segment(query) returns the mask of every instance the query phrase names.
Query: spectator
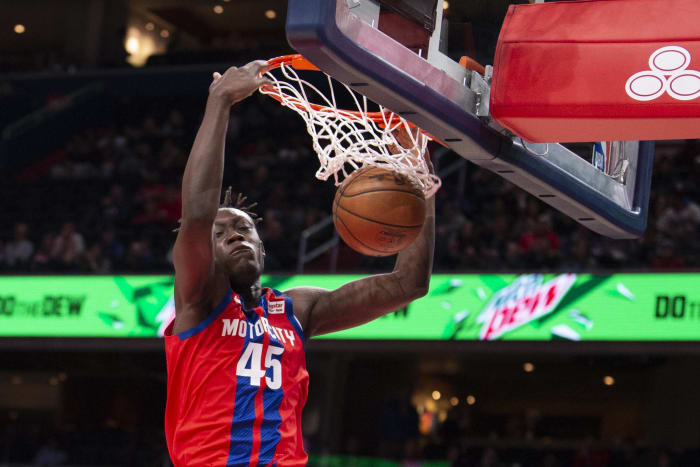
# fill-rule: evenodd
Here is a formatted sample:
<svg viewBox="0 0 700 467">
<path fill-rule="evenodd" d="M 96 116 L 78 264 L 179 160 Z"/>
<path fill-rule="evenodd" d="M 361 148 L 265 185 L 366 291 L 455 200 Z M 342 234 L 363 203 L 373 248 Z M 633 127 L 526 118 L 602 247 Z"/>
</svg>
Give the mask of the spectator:
<svg viewBox="0 0 700 467">
<path fill-rule="evenodd" d="M 442 258 L 440 262 L 444 262 L 447 258 L 447 253 L 449 246 L 450 239 L 461 227 L 466 222 L 466 218 L 459 207 L 457 200 L 446 200 L 441 209 L 439 217 L 436 220 L 436 249 L 435 253 L 437 258 Z"/>
<path fill-rule="evenodd" d="M 655 223 L 656 227 L 659 231 L 668 235 L 672 235 L 675 228 L 681 219 L 681 211 L 683 207 L 682 199 L 678 196 L 664 194 L 658 197 L 656 207 L 656 214 Z"/>
<path fill-rule="evenodd" d="M 172 109 L 169 113 L 167 118 L 162 126 L 161 133 L 165 136 L 180 138 L 184 136 L 185 132 L 185 120 L 183 114 L 180 110 L 176 109 Z"/>
<path fill-rule="evenodd" d="M 480 267 L 482 263 L 479 252 L 481 243 L 476 233 L 476 228 L 474 223 L 470 220 L 466 219 L 458 229 L 449 243 L 449 250 L 448 254 L 453 267 L 465 269 L 475 269 Z"/>
<path fill-rule="evenodd" d="M 51 254 L 54 242 L 54 234 L 50 233 L 47 233 L 42 236 L 42 240 L 39 248 L 34 255 L 31 264 L 31 271 L 48 271 L 53 269 L 52 257 Z"/>
<path fill-rule="evenodd" d="M 123 223 L 129 219 L 131 212 L 129 202 L 125 195 L 123 186 L 116 184 L 110 187 L 109 193 L 102 197 L 101 202 L 101 210 L 98 214 L 102 220 L 99 224 L 112 228 Z"/>
<path fill-rule="evenodd" d="M 184 168 L 187 159 L 187 155 L 175 142 L 175 141 L 169 138 L 163 141 L 158 156 L 158 166 L 162 174 L 173 179 L 178 179 L 180 175 L 180 171 Z"/>
<path fill-rule="evenodd" d="M 628 254 L 629 246 L 628 242 L 615 241 L 615 240 L 607 238 L 601 238 L 596 248 L 594 248 L 592 252 L 595 260 L 601 268 L 613 270 L 620 267 L 624 267 L 628 262 Z"/>
<path fill-rule="evenodd" d="M 25 269 L 29 266 L 34 250 L 34 245 L 28 238 L 28 227 L 26 223 L 17 223 L 15 226 L 13 239 L 6 244 L 4 252 L 4 260 L 8 268 L 15 270 Z"/>
<path fill-rule="evenodd" d="M 551 218 L 549 214 L 542 214 L 535 218 L 531 218 L 527 220 L 528 227 L 527 231 L 521 235 L 519 242 L 522 251 L 527 264 L 540 268 L 542 267 L 553 268 L 557 267 L 560 259 L 560 239 L 552 230 Z"/>
<path fill-rule="evenodd" d="M 523 257 L 522 252 L 518 244 L 514 241 L 510 241 L 506 243 L 504 262 L 502 266 L 506 269 L 516 269 L 514 270 L 524 269 L 526 266 L 523 261 Z"/>
<path fill-rule="evenodd" d="M 158 199 L 158 209 L 162 211 L 164 216 L 164 220 L 170 223 L 175 223 L 180 219 L 182 207 L 180 190 L 175 186 L 171 185 L 167 185 Z"/>
<path fill-rule="evenodd" d="M 85 250 L 85 245 L 83 237 L 80 233 L 75 231 L 73 222 L 65 222 L 62 227 L 59 233 L 55 238 L 51 250 L 51 258 L 57 265 L 61 269 L 76 269 L 78 260 Z"/>
<path fill-rule="evenodd" d="M 667 269 L 679 269 L 684 266 L 684 262 L 682 258 L 677 255 L 673 242 L 668 239 L 664 239 L 659 242 L 655 256 L 651 259 L 651 265 L 652 269 L 662 270 Z"/>
<path fill-rule="evenodd" d="M 524 253 L 529 253 L 535 248 L 553 251 L 558 251 L 560 246 L 560 241 L 558 237 L 552 230 L 551 223 L 551 219 L 549 215 L 543 214 L 535 218 L 528 219 L 528 231 L 522 234 L 519 241 L 520 247 Z"/>
<path fill-rule="evenodd" d="M 135 225 L 143 225 L 157 228 L 158 224 L 164 224 L 167 220 L 167 211 L 159 207 L 158 202 L 154 199 L 148 199 L 143 206 L 143 210 L 132 219 L 131 223 Z"/>
<path fill-rule="evenodd" d="M 296 246 L 288 234 L 285 234 L 282 223 L 278 220 L 278 216 L 274 214 L 272 210 L 267 210 L 265 213 L 261 236 L 265 243 L 267 249 L 271 252 L 266 255 L 265 264 L 268 271 L 287 271 L 294 268 L 296 260 Z"/>
<path fill-rule="evenodd" d="M 101 234 L 100 248 L 104 256 L 109 262 L 111 267 L 114 268 L 119 266 L 124 256 L 124 245 L 118 240 L 114 230 L 108 229 L 110 230 L 104 230 Z"/>
<path fill-rule="evenodd" d="M 562 268 L 570 272 L 585 271 L 589 271 L 595 269 L 598 265 L 597 261 L 591 253 L 590 242 L 589 240 L 590 234 L 581 227 L 572 234 L 568 242 L 568 253 L 564 255 L 564 263 Z"/>
<path fill-rule="evenodd" d="M 137 240 L 131 242 L 126 256 L 124 262 L 124 264 L 129 271 L 140 272 L 148 272 L 153 271 L 156 265 L 148 242 L 144 240 Z"/>
<path fill-rule="evenodd" d="M 103 256 L 102 249 L 99 243 L 93 243 L 82 256 L 80 260 L 80 265 L 82 270 L 93 273 L 108 273 L 111 269 L 111 264 L 108 258 Z"/>
</svg>

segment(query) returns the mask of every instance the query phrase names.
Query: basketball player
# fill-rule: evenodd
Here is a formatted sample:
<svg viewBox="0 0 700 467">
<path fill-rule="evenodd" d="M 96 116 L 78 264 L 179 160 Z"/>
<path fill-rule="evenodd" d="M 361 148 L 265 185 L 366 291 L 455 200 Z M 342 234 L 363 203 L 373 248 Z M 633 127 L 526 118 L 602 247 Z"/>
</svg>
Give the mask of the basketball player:
<svg viewBox="0 0 700 467">
<path fill-rule="evenodd" d="M 224 206 L 219 207 L 224 163 L 224 143 L 231 106 L 247 97 L 268 81 L 261 75 L 268 69 L 265 61 L 256 61 L 239 68 L 231 67 L 222 75 L 215 73 L 210 88 L 204 116 L 188 160 L 182 183 L 182 219 L 174 249 L 176 316 L 165 332 L 168 379 L 165 425 L 167 442 L 175 466 L 303 466 L 308 461 L 302 445 L 301 412 L 307 398 L 308 376 L 305 366 L 304 345 L 310 337 L 357 326 L 399 309 L 427 293 L 432 265 L 434 237 L 434 202 L 430 198 L 422 233 L 412 244 L 398 255 L 393 272 L 363 278 L 346 284 L 335 290 L 301 287 L 281 292 L 260 286 L 265 250 L 256 228 L 255 215 L 239 203 L 233 206 L 229 189 Z"/>
</svg>

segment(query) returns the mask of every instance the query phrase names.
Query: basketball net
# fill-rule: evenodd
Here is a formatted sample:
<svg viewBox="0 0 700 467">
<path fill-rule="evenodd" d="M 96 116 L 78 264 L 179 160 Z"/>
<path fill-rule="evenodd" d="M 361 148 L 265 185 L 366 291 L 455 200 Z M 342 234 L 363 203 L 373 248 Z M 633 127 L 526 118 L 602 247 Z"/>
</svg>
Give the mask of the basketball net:
<svg viewBox="0 0 700 467">
<path fill-rule="evenodd" d="M 269 60 L 270 68 L 265 75 L 274 84 L 260 87 L 260 92 L 273 98 L 300 115 L 305 121 L 307 130 L 313 141 L 313 148 L 319 158 L 320 166 L 315 176 L 324 181 L 333 175 L 336 187 L 353 171 L 365 166 L 373 166 L 393 171 L 409 178 L 417 183 L 426 198 L 430 197 L 440 188 L 441 180 L 431 172 L 423 156 L 430 136 L 421 137 L 417 131 L 410 131 L 416 127 L 400 116 L 381 106 L 377 112 L 368 112 L 368 99 L 344 84 L 339 82 L 349 95 L 357 110 L 339 109 L 336 103 L 335 80 L 325 73 L 330 91 L 328 97 L 315 86 L 300 78 L 295 69 L 319 70 L 299 55 L 290 55 Z M 393 135 L 395 131 L 404 129 L 411 141 L 404 148 Z"/>
</svg>

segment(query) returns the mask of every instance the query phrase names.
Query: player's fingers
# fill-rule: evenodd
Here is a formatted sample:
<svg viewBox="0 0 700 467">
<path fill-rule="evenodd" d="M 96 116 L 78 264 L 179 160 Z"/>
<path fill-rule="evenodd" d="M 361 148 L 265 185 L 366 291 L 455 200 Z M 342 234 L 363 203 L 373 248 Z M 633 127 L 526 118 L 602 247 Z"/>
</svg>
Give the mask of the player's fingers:
<svg viewBox="0 0 700 467">
<path fill-rule="evenodd" d="M 257 75 L 260 75 L 264 73 L 268 70 L 269 66 L 268 62 L 264 60 L 257 60 L 250 62 L 243 67 L 250 70 Z"/>
<path fill-rule="evenodd" d="M 222 75 L 218 72 L 214 72 L 212 76 L 214 80 L 218 80 Z"/>
<path fill-rule="evenodd" d="M 259 86 L 274 86 L 274 85 L 273 81 L 263 76 L 261 76 L 258 80 Z"/>
</svg>

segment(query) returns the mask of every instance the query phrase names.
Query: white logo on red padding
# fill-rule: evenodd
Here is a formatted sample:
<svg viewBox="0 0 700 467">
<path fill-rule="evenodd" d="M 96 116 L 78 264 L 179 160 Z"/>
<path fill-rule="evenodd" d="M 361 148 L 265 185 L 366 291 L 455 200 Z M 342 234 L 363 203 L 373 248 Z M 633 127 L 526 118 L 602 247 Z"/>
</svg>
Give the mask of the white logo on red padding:
<svg viewBox="0 0 700 467">
<path fill-rule="evenodd" d="M 691 61 L 690 53 L 682 47 L 676 46 L 667 46 L 659 49 L 652 53 L 649 60 L 649 69 L 634 74 L 627 81 L 625 88 L 628 95 L 632 98 L 639 101 L 651 101 L 666 93 L 671 97 L 678 100 L 691 100 L 700 97 L 700 72 L 687 69 Z"/>
</svg>

